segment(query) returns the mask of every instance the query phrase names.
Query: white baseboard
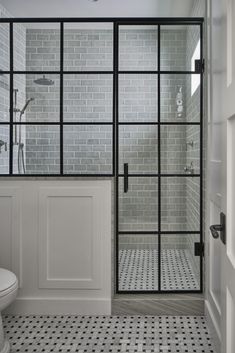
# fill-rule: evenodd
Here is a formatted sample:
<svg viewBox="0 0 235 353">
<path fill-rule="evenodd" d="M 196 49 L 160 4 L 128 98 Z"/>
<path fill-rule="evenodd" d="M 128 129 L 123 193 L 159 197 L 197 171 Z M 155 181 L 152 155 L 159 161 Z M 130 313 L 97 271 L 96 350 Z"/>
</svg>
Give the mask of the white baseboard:
<svg viewBox="0 0 235 353">
<path fill-rule="evenodd" d="M 68 314 L 73 315 L 111 315 L 111 300 L 106 298 L 102 299 L 95 299 L 61 298 L 17 298 L 14 303 L 9 306 L 4 312 L 6 314 L 15 314 L 28 315 L 32 314 L 37 315 L 63 315 Z"/>
<path fill-rule="evenodd" d="M 215 347 L 216 353 L 220 353 L 221 351 L 221 336 L 219 327 L 217 322 L 213 314 L 213 312 L 211 308 L 211 306 L 208 300 L 205 300 L 205 314 L 209 328 L 211 334 L 213 338 L 214 345 Z"/>
</svg>

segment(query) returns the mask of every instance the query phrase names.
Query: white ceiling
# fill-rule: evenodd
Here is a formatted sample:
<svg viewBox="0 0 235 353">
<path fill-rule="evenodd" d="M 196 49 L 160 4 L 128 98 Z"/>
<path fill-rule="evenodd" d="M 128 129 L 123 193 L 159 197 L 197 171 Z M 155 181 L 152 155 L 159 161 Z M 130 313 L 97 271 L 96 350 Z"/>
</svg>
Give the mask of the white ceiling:
<svg viewBox="0 0 235 353">
<path fill-rule="evenodd" d="M 92 0 L 0 0 L 0 3 L 15 17 L 185 17 L 190 16 L 190 13 L 192 6 L 194 0 L 100 0 L 96 1 Z"/>
</svg>

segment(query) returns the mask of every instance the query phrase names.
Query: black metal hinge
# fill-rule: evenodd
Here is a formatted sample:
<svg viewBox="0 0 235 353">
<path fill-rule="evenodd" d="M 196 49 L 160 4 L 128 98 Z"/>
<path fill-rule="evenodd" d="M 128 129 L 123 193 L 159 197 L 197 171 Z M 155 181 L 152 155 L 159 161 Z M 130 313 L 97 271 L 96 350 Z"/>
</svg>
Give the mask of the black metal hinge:
<svg viewBox="0 0 235 353">
<path fill-rule="evenodd" d="M 195 60 L 195 72 L 200 73 L 202 72 L 203 73 L 205 69 L 205 61 L 204 59 L 202 60 L 199 59 Z"/>
<path fill-rule="evenodd" d="M 198 243 L 194 243 L 194 255 L 197 256 L 204 256 L 204 243 L 196 242 Z"/>
</svg>

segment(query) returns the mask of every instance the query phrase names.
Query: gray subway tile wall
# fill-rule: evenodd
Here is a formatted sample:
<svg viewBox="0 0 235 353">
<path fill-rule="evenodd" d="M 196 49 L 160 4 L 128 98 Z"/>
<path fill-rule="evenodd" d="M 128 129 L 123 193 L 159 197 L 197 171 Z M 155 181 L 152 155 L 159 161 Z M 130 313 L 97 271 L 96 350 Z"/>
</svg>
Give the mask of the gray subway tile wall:
<svg viewBox="0 0 235 353">
<path fill-rule="evenodd" d="M 156 70 L 158 66 L 158 61 L 157 63 L 158 55 L 158 26 L 147 26 L 142 25 L 134 27 L 134 29 L 129 26 L 119 26 L 119 70 L 127 71 L 132 70 L 140 71 L 143 70 Z"/>
</svg>

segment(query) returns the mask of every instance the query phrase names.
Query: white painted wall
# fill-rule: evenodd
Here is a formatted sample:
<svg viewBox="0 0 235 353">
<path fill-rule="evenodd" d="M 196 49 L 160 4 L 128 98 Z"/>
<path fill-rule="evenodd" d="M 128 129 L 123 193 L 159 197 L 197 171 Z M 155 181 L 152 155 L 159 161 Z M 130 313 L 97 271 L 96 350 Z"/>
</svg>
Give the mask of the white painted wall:
<svg viewBox="0 0 235 353">
<path fill-rule="evenodd" d="M 113 0 L 99 0 L 97 1 L 89 0 L 11 0 L 1 0 L 0 2 L 16 17 L 98 17 L 172 17 L 170 16 L 181 17 L 188 16 L 192 7 L 193 0 Z"/>
<path fill-rule="evenodd" d="M 0 266 L 15 272 L 19 280 L 20 290 L 16 301 L 7 311 L 11 313 L 45 313 L 58 314 L 62 313 L 83 314 L 111 314 L 111 181 L 65 181 L 2 181 L 0 188 L 0 222 L 1 226 L 0 241 Z"/>
</svg>

